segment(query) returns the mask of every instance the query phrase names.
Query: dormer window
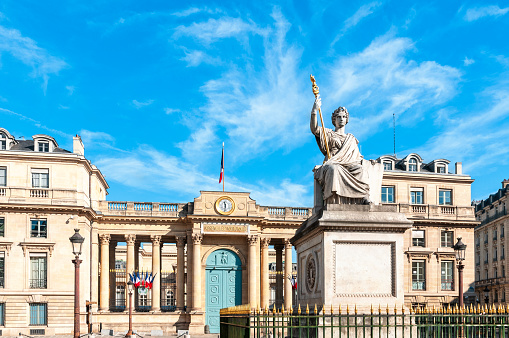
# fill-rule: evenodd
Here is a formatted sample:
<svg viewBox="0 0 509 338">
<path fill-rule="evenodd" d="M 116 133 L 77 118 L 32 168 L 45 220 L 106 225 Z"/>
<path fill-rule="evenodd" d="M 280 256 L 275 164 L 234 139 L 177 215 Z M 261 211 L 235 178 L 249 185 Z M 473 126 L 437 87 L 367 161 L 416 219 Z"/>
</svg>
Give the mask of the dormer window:
<svg viewBox="0 0 509 338">
<path fill-rule="evenodd" d="M 446 171 L 445 166 L 438 166 L 437 169 L 437 173 L 446 173 Z"/>
<path fill-rule="evenodd" d="M 393 166 L 392 161 L 383 161 L 384 170 L 393 170 Z"/>
<path fill-rule="evenodd" d="M 417 160 L 414 158 L 412 158 L 409 160 L 408 171 L 414 171 L 414 172 L 418 171 L 417 168 Z"/>
<path fill-rule="evenodd" d="M 39 141 L 38 146 L 39 153 L 40 152 L 49 152 L 49 142 L 45 142 Z"/>
<path fill-rule="evenodd" d="M 0 150 L 6 150 L 7 142 L 7 138 L 5 134 L 0 132 Z"/>
</svg>

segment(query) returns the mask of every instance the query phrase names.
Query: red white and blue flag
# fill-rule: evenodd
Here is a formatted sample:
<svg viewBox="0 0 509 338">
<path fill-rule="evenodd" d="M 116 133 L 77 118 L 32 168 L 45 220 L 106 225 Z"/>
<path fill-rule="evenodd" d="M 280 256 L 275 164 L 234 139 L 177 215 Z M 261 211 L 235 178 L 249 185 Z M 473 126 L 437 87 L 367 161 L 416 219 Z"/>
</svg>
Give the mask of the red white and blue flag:
<svg viewBox="0 0 509 338">
<path fill-rule="evenodd" d="M 220 174 L 219 183 L 221 183 L 223 181 L 224 177 L 224 141 L 223 143 L 222 153 L 221 160 L 221 170 Z"/>
</svg>

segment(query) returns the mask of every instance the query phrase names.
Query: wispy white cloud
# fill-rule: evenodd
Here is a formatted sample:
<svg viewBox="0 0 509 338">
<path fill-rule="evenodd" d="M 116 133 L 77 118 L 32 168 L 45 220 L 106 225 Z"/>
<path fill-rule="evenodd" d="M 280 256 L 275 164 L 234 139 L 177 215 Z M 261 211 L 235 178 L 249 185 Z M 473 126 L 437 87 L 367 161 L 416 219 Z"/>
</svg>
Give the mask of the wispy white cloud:
<svg viewBox="0 0 509 338">
<path fill-rule="evenodd" d="M 207 81 L 201 89 L 207 100 L 207 104 L 199 109 L 201 113 L 195 123 L 196 127 L 190 139 L 181 144 L 181 149 L 187 149 L 201 143 L 207 150 L 211 142 L 217 140 L 216 132 L 224 132 L 229 138 L 233 152 L 232 156 L 235 160 L 244 162 L 260 154 L 296 146 L 304 141 L 308 135 L 306 131 L 308 103 L 302 94 L 304 85 L 308 83 L 308 79 L 299 73 L 299 64 L 301 50 L 285 40 L 290 24 L 276 7 L 272 14 L 274 22 L 270 31 L 264 39 L 264 53 L 262 66 L 255 71 L 253 63 L 233 65 L 219 78 Z M 202 121 L 206 121 L 207 127 L 204 132 Z M 196 153 L 191 156 L 196 159 Z"/>
<path fill-rule="evenodd" d="M 178 39 L 182 37 L 192 37 L 206 44 L 211 44 L 221 39 L 228 38 L 245 39 L 247 34 L 264 34 L 264 30 L 258 27 L 253 21 L 246 22 L 239 17 L 235 18 L 227 16 L 224 16 L 218 19 L 211 18 L 204 22 L 195 22 L 190 25 L 181 25 L 175 28 L 173 38 Z"/>
<path fill-rule="evenodd" d="M 331 44 L 331 47 L 335 45 L 344 34 L 350 29 L 358 24 L 361 20 L 374 13 L 375 10 L 383 4 L 380 2 L 376 1 L 364 5 L 359 8 L 353 15 L 346 20 L 344 22 L 340 32 L 334 39 Z"/>
<path fill-rule="evenodd" d="M 178 112 L 180 112 L 180 110 L 179 109 L 169 108 L 164 108 L 164 112 L 168 115 Z"/>
<path fill-rule="evenodd" d="M 473 59 L 469 59 L 468 57 L 464 57 L 466 58 L 463 61 L 464 65 L 467 66 L 471 65 L 471 64 L 475 63 L 475 60 Z"/>
<path fill-rule="evenodd" d="M 151 99 L 144 101 L 139 101 L 135 99 L 133 100 L 132 101 L 133 106 L 134 105 L 136 109 L 140 109 L 150 105 L 155 101 L 152 99 Z"/>
<path fill-rule="evenodd" d="M 188 67 L 196 67 L 203 63 L 212 65 L 216 65 L 221 63 L 221 61 L 219 57 L 213 57 L 202 51 L 197 50 L 193 50 L 189 51 L 186 50 L 184 51 L 185 55 L 181 60 L 186 61 Z"/>
<path fill-rule="evenodd" d="M 38 46 L 36 42 L 28 37 L 24 37 L 18 29 L 10 29 L 0 25 L 0 53 L 6 52 L 11 54 L 15 58 L 32 68 L 31 77 L 41 77 L 43 80 L 43 90 L 46 92 L 48 80 L 50 74 L 56 74 L 67 66 L 66 62 L 59 58 L 51 55 L 44 49 Z"/>
<path fill-rule="evenodd" d="M 75 90 L 75 86 L 73 86 L 70 85 L 65 87 L 68 91 L 69 96 L 70 95 L 74 95 L 73 94 Z"/>
<path fill-rule="evenodd" d="M 491 16 L 496 17 L 504 15 L 509 12 L 509 7 L 501 8 L 497 5 L 488 6 L 472 8 L 468 8 L 464 16 L 464 20 L 469 21 L 475 21 L 484 17 Z"/>
<path fill-rule="evenodd" d="M 461 78 L 461 72 L 456 68 L 441 65 L 433 61 L 415 62 L 408 54 L 415 49 L 413 41 L 407 38 L 393 38 L 389 33 L 376 39 L 361 52 L 340 58 L 330 69 L 330 90 L 333 94 L 326 99 L 334 105 L 344 105 L 348 108 L 353 121 L 358 120 L 353 125 L 356 137 L 362 137 L 375 133 L 383 122 L 391 119 L 393 112 L 403 123 L 417 120 L 422 112 L 453 97 L 456 92 L 457 85 Z M 361 106 L 363 112 L 370 111 L 374 114 L 364 114 L 362 118 L 357 117 Z M 411 109 L 413 115 L 405 120 L 404 113 Z"/>
<path fill-rule="evenodd" d="M 20 120 L 24 120 L 29 122 L 33 124 L 35 126 L 44 130 L 49 131 L 51 135 L 52 135 L 56 134 L 66 138 L 67 139 L 72 139 L 72 135 L 56 129 L 50 128 L 44 125 L 39 121 L 30 117 L 13 111 L 8 109 L 2 108 L 0 108 L 0 113 L 2 113 L 17 116 Z"/>
<path fill-rule="evenodd" d="M 199 7 L 191 7 L 185 10 L 179 11 L 173 13 L 171 14 L 177 17 L 187 17 L 191 15 L 204 12 L 205 13 L 212 14 L 223 13 L 222 9 L 217 8 L 215 9 L 211 9 L 207 7 L 197 8 Z"/>
<path fill-rule="evenodd" d="M 70 107 L 69 106 L 65 106 L 61 104 L 59 105 L 59 109 L 63 109 L 64 110 L 70 109 Z"/>
</svg>

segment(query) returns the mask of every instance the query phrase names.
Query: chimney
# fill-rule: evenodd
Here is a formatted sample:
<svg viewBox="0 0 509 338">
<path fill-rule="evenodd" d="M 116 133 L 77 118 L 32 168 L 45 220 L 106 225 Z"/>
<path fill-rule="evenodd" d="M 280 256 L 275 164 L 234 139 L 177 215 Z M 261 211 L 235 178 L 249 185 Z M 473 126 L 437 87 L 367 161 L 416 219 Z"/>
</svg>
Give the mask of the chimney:
<svg viewBox="0 0 509 338">
<path fill-rule="evenodd" d="M 84 146 L 82 142 L 81 138 L 79 135 L 75 135 L 77 136 L 73 137 L 73 153 L 84 156 Z"/>
<path fill-rule="evenodd" d="M 509 179 L 504 179 L 502 182 L 502 188 L 506 188 L 509 184 Z"/>
<path fill-rule="evenodd" d="M 456 162 L 455 165 L 455 173 L 459 175 L 462 175 L 462 162 Z"/>
</svg>

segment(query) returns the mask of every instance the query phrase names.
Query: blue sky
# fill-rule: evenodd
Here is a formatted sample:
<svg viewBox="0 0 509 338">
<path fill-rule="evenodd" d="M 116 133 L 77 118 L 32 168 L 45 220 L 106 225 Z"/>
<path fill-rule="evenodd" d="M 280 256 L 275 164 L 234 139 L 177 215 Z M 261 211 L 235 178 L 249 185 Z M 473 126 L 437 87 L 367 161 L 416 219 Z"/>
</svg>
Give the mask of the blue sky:
<svg viewBox="0 0 509 338">
<path fill-rule="evenodd" d="M 323 160 L 309 128 L 309 113 L 314 100 L 308 75 L 314 74 L 321 91 L 325 123 L 330 127 L 330 112 L 341 104 L 351 112 L 347 131 L 357 136 L 365 159 L 393 153 L 392 114 L 396 117 L 396 152 L 399 158 L 416 151 L 427 162 L 437 158 L 463 162 L 464 172 L 475 178 L 471 197 L 481 200 L 498 189 L 503 178 L 508 178 L 509 138 L 509 8 L 498 2 L 421 1 L 380 1 L 368 2 L 336 1 L 237 1 L 233 2 L 193 1 L 35 1 L 5 0 L 0 3 L 0 124 L 15 136 L 28 138 L 40 132 L 54 136 L 62 147 L 72 149 L 72 136 L 80 133 L 86 146 L 86 156 L 102 170 L 110 185 L 108 200 L 187 202 L 198 196 L 200 190 L 218 190 L 221 144 L 225 142 L 226 190 L 247 191 L 262 205 L 312 206 L 312 168 Z"/>
</svg>

